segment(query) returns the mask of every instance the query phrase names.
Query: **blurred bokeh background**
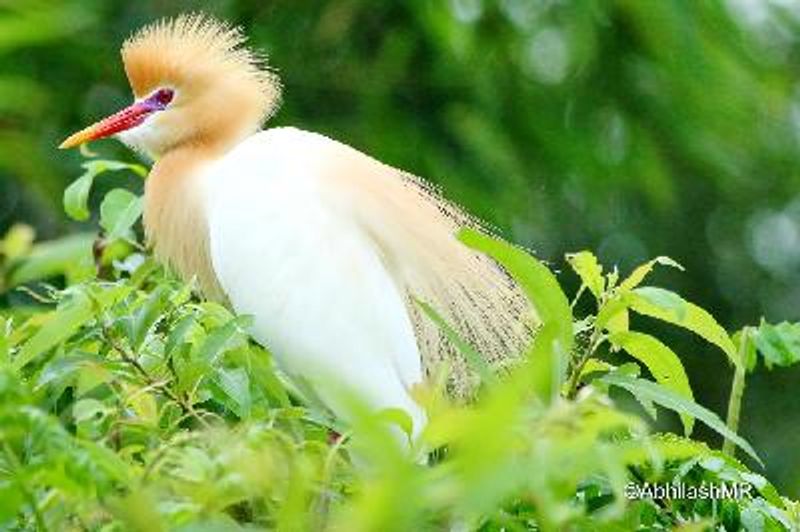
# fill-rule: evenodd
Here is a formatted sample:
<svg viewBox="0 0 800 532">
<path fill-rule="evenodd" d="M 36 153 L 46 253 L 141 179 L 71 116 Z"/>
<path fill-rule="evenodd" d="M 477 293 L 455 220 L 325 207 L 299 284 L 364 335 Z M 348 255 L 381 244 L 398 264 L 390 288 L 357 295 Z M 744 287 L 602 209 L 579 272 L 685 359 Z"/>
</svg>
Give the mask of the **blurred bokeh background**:
<svg viewBox="0 0 800 532">
<path fill-rule="evenodd" d="M 684 265 L 688 272 L 661 272 L 652 280 L 706 307 L 730 330 L 765 319 L 772 322 L 800 319 L 800 2 L 789 0 L 613 0 L 437 0 L 373 1 L 223 0 L 203 2 L 96 0 L 0 0 L 0 235 L 18 221 L 34 226 L 39 239 L 52 239 L 92 228 L 67 221 L 61 206 L 62 190 L 79 172 L 80 155 L 54 149 L 63 136 L 123 106 L 131 98 L 117 52 L 122 41 L 136 27 L 162 16 L 199 8 L 244 26 L 254 45 L 268 53 L 285 86 L 284 105 L 271 124 L 297 126 L 322 132 L 441 185 L 448 195 L 496 227 L 502 235 L 535 251 L 562 271 L 564 252 L 593 249 L 607 266 L 625 269 L 656 255 L 669 255 Z M 800 496 L 800 371 L 758 371 L 749 379 L 741 428 L 769 465 L 768 474 L 788 495 Z M 659 330 L 685 359 L 698 400 L 723 415 L 731 374 L 722 354 L 696 340 L 666 327 Z M 134 158 L 111 140 L 93 146 L 106 157 Z M 564 281 L 574 289 L 575 279 L 565 272 Z"/>
</svg>

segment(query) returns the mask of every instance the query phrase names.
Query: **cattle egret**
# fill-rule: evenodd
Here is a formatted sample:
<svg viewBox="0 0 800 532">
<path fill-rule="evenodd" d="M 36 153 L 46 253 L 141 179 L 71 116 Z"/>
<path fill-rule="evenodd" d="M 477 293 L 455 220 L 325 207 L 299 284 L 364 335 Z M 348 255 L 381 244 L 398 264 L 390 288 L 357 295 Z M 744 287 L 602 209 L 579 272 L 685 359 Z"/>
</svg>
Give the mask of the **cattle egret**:
<svg viewBox="0 0 800 532">
<path fill-rule="evenodd" d="M 415 437 L 427 421 L 414 389 L 445 364 L 449 373 L 448 390 L 458 397 L 465 395 L 472 382 L 468 365 L 420 308 L 419 301 L 427 302 L 492 364 L 507 362 L 530 338 L 534 313 L 518 287 L 496 263 L 462 244 L 455 235 L 461 226 L 479 227 L 475 220 L 444 199 L 424 181 L 389 166 L 326 136 L 290 127 L 261 130 L 261 125 L 277 109 L 281 86 L 261 57 L 244 46 L 242 31 L 206 15 L 194 14 L 156 22 L 134 33 L 120 50 L 135 101 L 128 107 L 67 138 L 59 147 L 67 148 L 110 135 L 155 161 L 145 187 L 144 230 L 156 256 L 188 280 L 196 278 L 204 295 L 229 304 L 236 313 L 253 316 L 252 336 L 270 350 L 289 379 L 309 385 L 319 400 L 347 422 L 354 414 L 338 390 L 346 388 L 357 394 L 371 410 L 400 409 L 411 417 Z"/>
</svg>

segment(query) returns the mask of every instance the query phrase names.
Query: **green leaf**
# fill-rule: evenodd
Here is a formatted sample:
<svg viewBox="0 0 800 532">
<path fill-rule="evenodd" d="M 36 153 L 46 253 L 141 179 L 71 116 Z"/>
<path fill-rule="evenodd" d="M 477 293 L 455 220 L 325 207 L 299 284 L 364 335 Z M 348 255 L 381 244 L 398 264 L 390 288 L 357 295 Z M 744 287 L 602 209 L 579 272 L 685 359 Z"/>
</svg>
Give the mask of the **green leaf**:
<svg viewBox="0 0 800 532">
<path fill-rule="evenodd" d="M 684 268 L 678 263 L 669 257 L 663 256 L 659 256 L 637 267 L 620 285 L 620 289 L 624 291 L 632 290 L 637 287 L 652 270 L 656 264 L 674 267 L 684 272 Z"/>
<path fill-rule="evenodd" d="M 92 420 L 104 416 L 110 408 L 100 401 L 95 399 L 88 398 L 86 399 L 81 399 L 74 404 L 72 410 L 75 421 L 80 423 L 81 422 Z"/>
<path fill-rule="evenodd" d="M 147 338 L 148 334 L 155 323 L 164 317 L 165 310 L 168 302 L 170 293 L 168 289 L 163 285 L 157 287 L 149 296 L 142 306 L 136 312 L 133 317 L 131 325 L 131 345 L 136 350 L 140 349 Z"/>
<path fill-rule="evenodd" d="M 216 370 L 212 378 L 212 382 L 224 395 L 226 399 L 221 400 L 227 406 L 241 419 L 245 419 L 250 416 L 252 401 L 250 391 L 250 383 L 248 374 L 244 368 L 239 368 L 229 369 L 220 367 Z"/>
<path fill-rule="evenodd" d="M 59 275 L 66 275 L 70 282 L 86 280 L 94 273 L 94 266 L 92 252 L 93 234 L 79 233 L 56 240 L 34 244 L 29 255 L 23 258 L 11 271 L 9 282 L 10 286 L 16 286 L 36 280 L 46 279 Z"/>
<path fill-rule="evenodd" d="M 0 367 L 5 367 L 10 361 L 10 352 L 11 350 L 9 338 L 9 334 L 11 330 L 11 320 L 0 317 Z"/>
<path fill-rule="evenodd" d="M 0 480 L 0 521 L 5 522 L 11 521 L 16 516 L 21 513 L 24 502 L 24 495 L 18 484 L 10 479 Z"/>
<path fill-rule="evenodd" d="M 142 389 L 138 389 L 131 392 L 128 398 L 128 404 L 136 415 L 140 421 L 152 427 L 156 427 L 158 420 L 158 406 L 155 397 L 150 393 Z"/>
<path fill-rule="evenodd" d="M 99 357 L 82 353 L 79 353 L 68 356 L 55 358 L 47 363 L 40 372 L 38 378 L 35 382 L 34 391 L 49 384 L 75 380 L 75 374 L 82 370 L 86 365 L 102 361 Z"/>
<path fill-rule="evenodd" d="M 627 309 L 622 309 L 610 315 L 606 321 L 605 319 L 604 328 L 611 333 L 617 333 L 629 331 L 629 313 Z"/>
<path fill-rule="evenodd" d="M 88 219 L 90 214 L 87 203 L 89 194 L 94 180 L 95 174 L 87 171 L 67 187 L 64 193 L 63 204 L 64 202 L 64 209 L 67 215 L 72 218 L 79 221 L 84 221 Z"/>
<path fill-rule="evenodd" d="M 141 215 L 143 210 L 143 198 L 135 195 L 124 189 L 114 189 L 106 195 L 100 207 L 100 225 L 106 232 L 106 239 L 113 240 L 123 237 L 137 221 Z"/>
<path fill-rule="evenodd" d="M 764 498 L 771 504 L 781 509 L 785 506 L 776 488 L 763 477 L 753 473 L 737 459 L 718 450 L 710 449 L 705 443 L 683 437 L 670 433 L 659 433 L 650 437 L 648 446 L 636 445 L 626 446 L 624 453 L 625 459 L 630 465 L 647 463 L 651 460 L 653 451 L 657 452 L 662 460 L 669 461 L 685 461 L 702 457 L 711 457 L 720 459 L 729 467 L 736 471 L 747 481 L 754 485 Z"/>
<path fill-rule="evenodd" d="M 615 346 L 623 349 L 632 356 L 644 364 L 659 384 L 671 390 L 688 400 L 693 401 L 693 394 L 684 368 L 678 356 L 668 347 L 652 336 L 637 332 L 629 331 L 612 334 L 608 340 Z M 694 421 L 690 415 L 684 413 L 680 415 L 685 434 L 689 436 L 692 432 Z"/>
<path fill-rule="evenodd" d="M 244 349 L 239 349 L 232 352 L 230 359 L 231 364 L 244 366 L 255 387 L 264 391 L 280 406 L 287 407 L 292 404 L 283 384 L 276 374 L 272 356 L 264 347 L 251 344 Z"/>
<path fill-rule="evenodd" d="M 616 369 L 616 367 L 604 361 L 595 358 L 591 358 L 586 361 L 581 370 L 580 376 L 582 377 L 588 375 L 592 373 L 599 372 L 605 373 Z"/>
<path fill-rule="evenodd" d="M 128 170 L 143 178 L 147 176 L 147 168 L 141 164 L 121 162 L 123 161 L 100 159 L 95 159 L 83 163 L 82 165 L 86 170 L 98 175 L 108 171 L 115 171 Z"/>
<path fill-rule="evenodd" d="M 81 290 L 76 288 L 68 290 L 68 296 L 62 300 L 56 309 L 46 314 L 41 328 L 23 344 L 13 363 L 13 369 L 19 370 L 34 359 L 69 338 L 82 326 L 95 317 L 95 312 L 111 306 L 130 293 L 132 287 L 122 284 L 99 287 L 90 285 L 87 289 Z"/>
<path fill-rule="evenodd" d="M 410 415 L 405 410 L 398 408 L 386 408 L 378 411 L 378 418 L 396 425 L 410 438 L 413 433 L 413 421 Z"/>
<path fill-rule="evenodd" d="M 22 347 L 13 364 L 14 370 L 19 370 L 38 356 L 59 344 L 68 338 L 84 324 L 94 317 L 92 301 L 82 292 L 75 292 L 73 296 L 60 305 L 56 310 L 50 312 L 47 320 L 44 324 Z"/>
<path fill-rule="evenodd" d="M 84 173 L 65 189 L 63 200 L 65 212 L 72 218 L 79 221 L 87 220 L 89 216 L 88 199 L 95 177 L 107 171 L 129 170 L 144 178 L 147 174 L 146 168 L 140 165 L 107 160 L 94 160 L 83 163 Z"/>
<path fill-rule="evenodd" d="M 536 311 L 542 323 L 527 354 L 532 365 L 534 386 L 540 398 L 548 402 L 556 395 L 561 388 L 566 364 L 573 342 L 572 314 L 568 300 L 555 277 L 549 269 L 536 259 L 521 249 L 496 238 L 484 234 L 473 229 L 462 229 L 459 234 L 459 239 L 470 247 L 487 254 L 503 266 L 520 286 Z"/>
<path fill-rule="evenodd" d="M 6 260 L 12 261 L 27 255 L 30 251 L 35 238 L 35 231 L 30 225 L 19 223 L 15 223 L 6 233 L 2 241 L 0 241 L 0 254 L 4 255 Z"/>
<path fill-rule="evenodd" d="M 202 329 L 192 314 L 183 317 L 176 323 L 172 323 L 172 329 L 169 333 L 164 349 L 165 355 L 172 355 L 176 348 L 194 339 Z"/>
<path fill-rule="evenodd" d="M 685 300 L 675 293 L 664 289 L 653 287 L 642 287 L 631 291 L 623 296 L 629 307 L 640 314 L 662 320 L 684 328 L 693 332 L 723 350 L 733 365 L 739 367 L 741 363 L 734 344 L 724 328 L 706 311 L 700 307 Z"/>
<path fill-rule="evenodd" d="M 771 369 L 773 365 L 781 367 L 787 367 L 800 362 L 800 323 L 793 323 L 783 322 L 774 326 L 762 321 L 753 338 L 755 346 L 762 356 L 767 367 Z"/>
<path fill-rule="evenodd" d="M 423 311 L 437 326 L 464 357 L 467 362 L 478 375 L 483 383 L 487 384 L 496 382 L 497 379 L 487 361 L 467 342 L 429 305 L 423 301 L 415 299 L 416 303 Z"/>
<path fill-rule="evenodd" d="M 92 464 L 100 468 L 110 476 L 119 482 L 126 483 L 130 480 L 130 470 L 128 465 L 118 454 L 98 443 L 86 440 L 76 440 L 76 444 L 83 448 L 92 459 Z"/>
<path fill-rule="evenodd" d="M 233 341 L 238 340 L 240 343 L 245 341 L 242 335 L 244 327 L 248 326 L 251 321 L 250 316 L 240 316 L 230 320 L 228 323 L 219 328 L 214 330 L 206 339 L 200 347 L 198 353 L 197 358 L 211 365 L 215 364 L 226 350 L 232 347 Z"/>
<path fill-rule="evenodd" d="M 721 419 L 715 413 L 696 403 L 660 385 L 648 380 L 629 377 L 618 372 L 612 372 L 600 378 L 603 382 L 623 388 L 635 395 L 681 414 L 687 414 L 701 421 L 719 434 L 733 442 L 763 467 L 763 463 L 749 443 L 744 439 L 729 429 Z"/>
<path fill-rule="evenodd" d="M 605 289 L 605 280 L 603 276 L 602 267 L 598 262 L 596 257 L 590 251 L 583 251 L 576 253 L 567 255 L 566 257 L 568 262 L 581 279 L 583 283 L 599 301 Z"/>
<path fill-rule="evenodd" d="M 484 252 L 503 266 L 521 287 L 536 310 L 539 318 L 544 323 L 552 323 L 558 327 L 558 334 L 565 346 L 572 346 L 572 315 L 568 300 L 552 272 L 538 260 L 520 248 L 472 229 L 462 229 L 459 234 L 459 239 L 471 248 Z"/>
<path fill-rule="evenodd" d="M 628 302 L 624 299 L 620 297 L 613 297 L 604 303 L 599 310 L 595 321 L 595 325 L 598 329 L 603 330 L 607 329 L 611 332 L 617 332 L 620 330 L 627 330 L 628 318 Z"/>
</svg>

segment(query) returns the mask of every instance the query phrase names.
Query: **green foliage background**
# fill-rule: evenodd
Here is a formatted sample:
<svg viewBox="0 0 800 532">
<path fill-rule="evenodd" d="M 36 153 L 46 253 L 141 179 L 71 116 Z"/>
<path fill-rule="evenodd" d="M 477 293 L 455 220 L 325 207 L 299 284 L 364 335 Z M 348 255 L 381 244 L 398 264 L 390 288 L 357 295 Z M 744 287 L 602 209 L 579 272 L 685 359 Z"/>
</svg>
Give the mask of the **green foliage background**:
<svg viewBox="0 0 800 532">
<path fill-rule="evenodd" d="M 157 17 L 201 8 L 244 26 L 254 45 L 266 51 L 285 83 L 284 106 L 272 123 L 314 129 L 349 143 L 385 161 L 438 182 L 451 197 L 496 226 L 503 236 L 530 248 L 562 270 L 565 251 L 595 249 L 602 262 L 626 270 L 655 255 L 670 255 L 686 268 L 684 275 L 666 271 L 656 278 L 706 308 L 731 330 L 756 322 L 762 314 L 770 322 L 800 320 L 800 175 L 800 115 L 797 64 L 800 12 L 789 2 L 702 1 L 698 2 L 473 0 L 382 2 L 335 0 L 329 2 L 251 1 L 183 2 L 33 1 L 0 3 L 0 232 L 20 221 L 34 225 L 41 240 L 72 233 L 76 243 L 89 227 L 66 221 L 61 204 L 62 189 L 75 177 L 80 155 L 54 152 L 64 135 L 124 105 L 130 97 L 116 50 L 131 30 Z M 800 461 L 796 385 L 800 373 L 797 368 L 757 373 L 750 379 L 742 411 L 742 433 L 764 457 L 769 475 L 787 495 L 800 495 Z M 716 352 L 645 320 L 642 328 L 660 333 L 685 361 L 697 401 L 724 412 L 732 372 Z M 4 306 L 29 303 L 25 294 L 10 290 L 1 297 Z M 95 149 L 129 161 L 131 156 L 109 141 Z M 100 183 L 92 201 L 95 206 L 109 185 Z M 559 279 L 577 289 L 574 276 Z M 141 185 L 135 175 L 127 178 L 134 189 Z"/>
</svg>

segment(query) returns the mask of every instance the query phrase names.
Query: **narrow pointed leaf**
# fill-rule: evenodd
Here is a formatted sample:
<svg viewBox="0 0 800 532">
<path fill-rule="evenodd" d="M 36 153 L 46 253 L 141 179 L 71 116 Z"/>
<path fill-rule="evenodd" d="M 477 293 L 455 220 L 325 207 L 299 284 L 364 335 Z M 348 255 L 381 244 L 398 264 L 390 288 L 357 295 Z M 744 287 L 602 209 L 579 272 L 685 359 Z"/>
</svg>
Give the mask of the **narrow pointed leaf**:
<svg viewBox="0 0 800 532">
<path fill-rule="evenodd" d="M 573 344 L 573 334 L 572 315 L 569 302 L 552 272 L 538 260 L 521 249 L 505 242 L 472 229 L 464 229 L 459 234 L 459 239 L 470 247 L 487 254 L 503 266 L 520 286 L 530 301 L 542 323 L 528 352 L 534 371 L 533 378 L 535 387 L 539 396 L 547 402 L 560 390 L 567 359 Z"/>
<path fill-rule="evenodd" d="M 423 301 L 419 300 L 415 300 L 424 313 L 432 320 L 464 357 L 473 370 L 479 375 L 482 382 L 486 384 L 492 383 L 496 381 L 496 377 L 493 372 L 487 361 L 466 341 L 429 305 Z"/>
<path fill-rule="evenodd" d="M 637 267 L 620 285 L 620 289 L 625 291 L 634 289 L 641 283 L 657 264 L 674 267 L 682 271 L 685 269 L 680 264 L 669 257 L 663 256 L 659 256 Z"/>
<path fill-rule="evenodd" d="M 625 389 L 631 393 L 653 402 L 678 413 L 685 413 L 699 420 L 724 437 L 733 442 L 763 467 L 763 463 L 751 445 L 743 438 L 728 428 L 722 420 L 715 413 L 696 403 L 685 398 L 671 390 L 649 380 L 634 378 L 615 372 L 601 377 L 602 381 Z"/>
</svg>

